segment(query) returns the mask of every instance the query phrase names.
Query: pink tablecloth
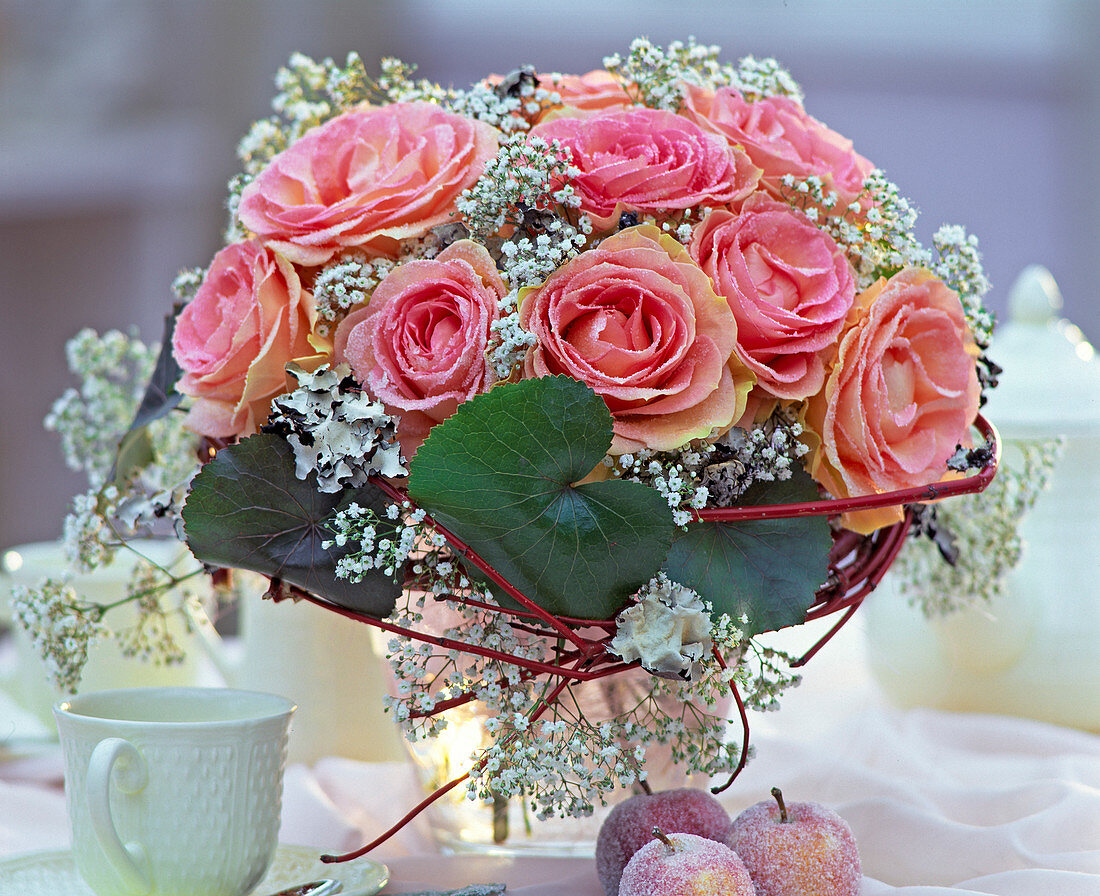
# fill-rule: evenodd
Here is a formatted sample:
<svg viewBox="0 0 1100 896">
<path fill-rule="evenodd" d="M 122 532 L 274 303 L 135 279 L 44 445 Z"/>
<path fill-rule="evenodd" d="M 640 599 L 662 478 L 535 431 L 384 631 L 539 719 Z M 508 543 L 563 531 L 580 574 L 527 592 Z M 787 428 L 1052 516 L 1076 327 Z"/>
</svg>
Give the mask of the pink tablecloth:
<svg viewBox="0 0 1100 896">
<path fill-rule="evenodd" d="M 780 712 L 753 719 L 757 756 L 723 799 L 732 813 L 766 797 L 771 786 L 780 785 L 790 800 L 814 799 L 834 806 L 850 823 L 859 842 L 865 875 L 863 896 L 1092 896 L 1100 895 L 1100 736 L 1010 717 L 893 709 L 885 705 L 861 668 L 858 638 L 815 659 L 804 686 L 789 696 Z M 373 764 L 328 757 L 311 767 L 293 765 L 287 772 L 282 840 L 334 851 L 353 848 L 389 825 L 419 798 L 409 770 L 403 764 Z M 423 823 L 418 821 L 379 850 L 377 856 L 391 866 L 392 880 L 385 894 L 454 887 L 475 882 L 506 882 L 516 896 L 602 896 L 590 859 L 502 859 L 439 856 Z M 0 858 L 30 850 L 67 847 L 68 837 L 56 747 L 37 750 L 12 749 L 0 764 Z M 4 725 L 4 705 L 0 699 L 0 725 Z"/>
</svg>

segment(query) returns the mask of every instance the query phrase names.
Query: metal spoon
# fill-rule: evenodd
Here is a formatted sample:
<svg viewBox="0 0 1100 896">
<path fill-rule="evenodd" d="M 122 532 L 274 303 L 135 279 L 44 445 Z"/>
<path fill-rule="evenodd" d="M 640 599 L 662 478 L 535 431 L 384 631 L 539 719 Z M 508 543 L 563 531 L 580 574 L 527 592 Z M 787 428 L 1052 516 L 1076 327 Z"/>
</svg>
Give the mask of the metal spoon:
<svg viewBox="0 0 1100 896">
<path fill-rule="evenodd" d="M 312 882 L 301 884 L 270 894 L 270 896 L 331 896 L 342 891 L 342 882 L 332 879 L 325 879 Z"/>
</svg>

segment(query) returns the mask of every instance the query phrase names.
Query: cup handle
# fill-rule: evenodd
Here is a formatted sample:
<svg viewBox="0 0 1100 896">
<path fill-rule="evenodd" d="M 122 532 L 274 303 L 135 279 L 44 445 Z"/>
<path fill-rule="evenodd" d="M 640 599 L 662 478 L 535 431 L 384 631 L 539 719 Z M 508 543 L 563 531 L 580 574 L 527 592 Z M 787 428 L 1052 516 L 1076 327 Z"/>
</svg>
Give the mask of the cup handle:
<svg viewBox="0 0 1100 896">
<path fill-rule="evenodd" d="M 116 786 L 123 793 L 138 793 L 148 784 L 148 769 L 140 753 L 128 740 L 112 737 L 100 741 L 93 750 L 89 763 L 85 789 L 92 827 L 103 853 L 122 880 L 126 888 L 136 896 L 142 896 L 152 889 L 152 880 L 144 847 L 138 842 L 123 844 L 113 820 L 110 807 L 110 792 L 113 771 Z"/>
</svg>

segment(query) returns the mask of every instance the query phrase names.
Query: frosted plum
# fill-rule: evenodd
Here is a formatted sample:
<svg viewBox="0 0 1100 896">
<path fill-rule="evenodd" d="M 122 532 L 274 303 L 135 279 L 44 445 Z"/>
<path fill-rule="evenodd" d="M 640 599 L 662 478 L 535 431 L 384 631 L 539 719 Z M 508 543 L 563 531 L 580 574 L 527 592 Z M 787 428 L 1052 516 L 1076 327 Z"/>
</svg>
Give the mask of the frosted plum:
<svg viewBox="0 0 1100 896">
<path fill-rule="evenodd" d="M 597 873 L 607 896 L 617 896 L 623 869 L 636 851 L 654 839 L 653 828 L 658 827 L 667 834 L 687 833 L 723 843 L 728 839 L 732 821 L 719 801 L 706 791 L 692 788 L 681 788 L 672 790 L 633 796 L 614 807 L 600 829 L 596 845 Z"/>
<path fill-rule="evenodd" d="M 622 872 L 618 896 L 755 896 L 752 880 L 742 861 L 732 849 L 724 844 L 691 834 L 664 834 L 657 827 L 653 832 L 654 838 L 633 855 Z"/>
<path fill-rule="evenodd" d="M 774 802 L 762 801 L 748 808 L 735 819 L 728 842 L 740 857 L 750 873 L 758 896 L 859 896 L 862 877 L 858 848 L 850 827 L 835 811 L 818 803 L 808 802 L 784 803 L 781 791 L 773 787 Z"/>
</svg>

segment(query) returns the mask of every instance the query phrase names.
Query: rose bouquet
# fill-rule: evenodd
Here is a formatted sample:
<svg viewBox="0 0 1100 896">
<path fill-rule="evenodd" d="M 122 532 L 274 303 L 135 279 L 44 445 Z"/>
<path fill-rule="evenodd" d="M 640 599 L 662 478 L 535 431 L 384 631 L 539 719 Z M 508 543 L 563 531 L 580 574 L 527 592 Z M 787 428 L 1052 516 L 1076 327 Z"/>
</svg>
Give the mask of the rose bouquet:
<svg viewBox="0 0 1100 896">
<path fill-rule="evenodd" d="M 975 241 L 956 226 L 941 229 L 928 250 L 913 235 L 915 214 L 892 183 L 842 137 L 805 112 L 796 83 L 773 60 L 721 64 L 714 48 L 641 42 L 584 76 L 515 71 L 457 91 L 414 79 L 408 67 L 388 59 L 375 79 L 355 55 L 344 66 L 297 57 L 279 75 L 274 117 L 257 123 L 239 147 L 245 171 L 231 186 L 227 243 L 205 270 L 182 274 L 163 349 L 136 417 L 72 525 L 78 545 L 112 546 L 123 526 L 168 516 L 209 571 L 251 569 L 271 577 L 270 597 L 307 599 L 392 632 L 393 712 L 414 737 L 438 734 L 452 708 L 483 705 L 491 740 L 440 793 L 464 783 L 471 798 L 526 797 L 540 814 L 585 814 L 612 789 L 645 779 L 645 748 L 658 742 L 692 772 L 728 775 L 746 761 L 748 708 L 770 708 L 799 661 L 762 645 L 756 636 L 843 608 L 849 614 L 883 574 L 911 527 L 933 535 L 951 555 L 930 501 L 985 486 L 995 469 L 996 439 L 977 411 L 997 369 L 985 356 L 992 328 Z M 640 668 L 651 674 L 637 698 L 591 719 L 578 696 L 587 682 Z M 156 429 L 173 420 L 200 439 L 198 473 L 166 485 Z M 747 727 L 740 743 L 727 741 L 727 705 Z"/>
</svg>

